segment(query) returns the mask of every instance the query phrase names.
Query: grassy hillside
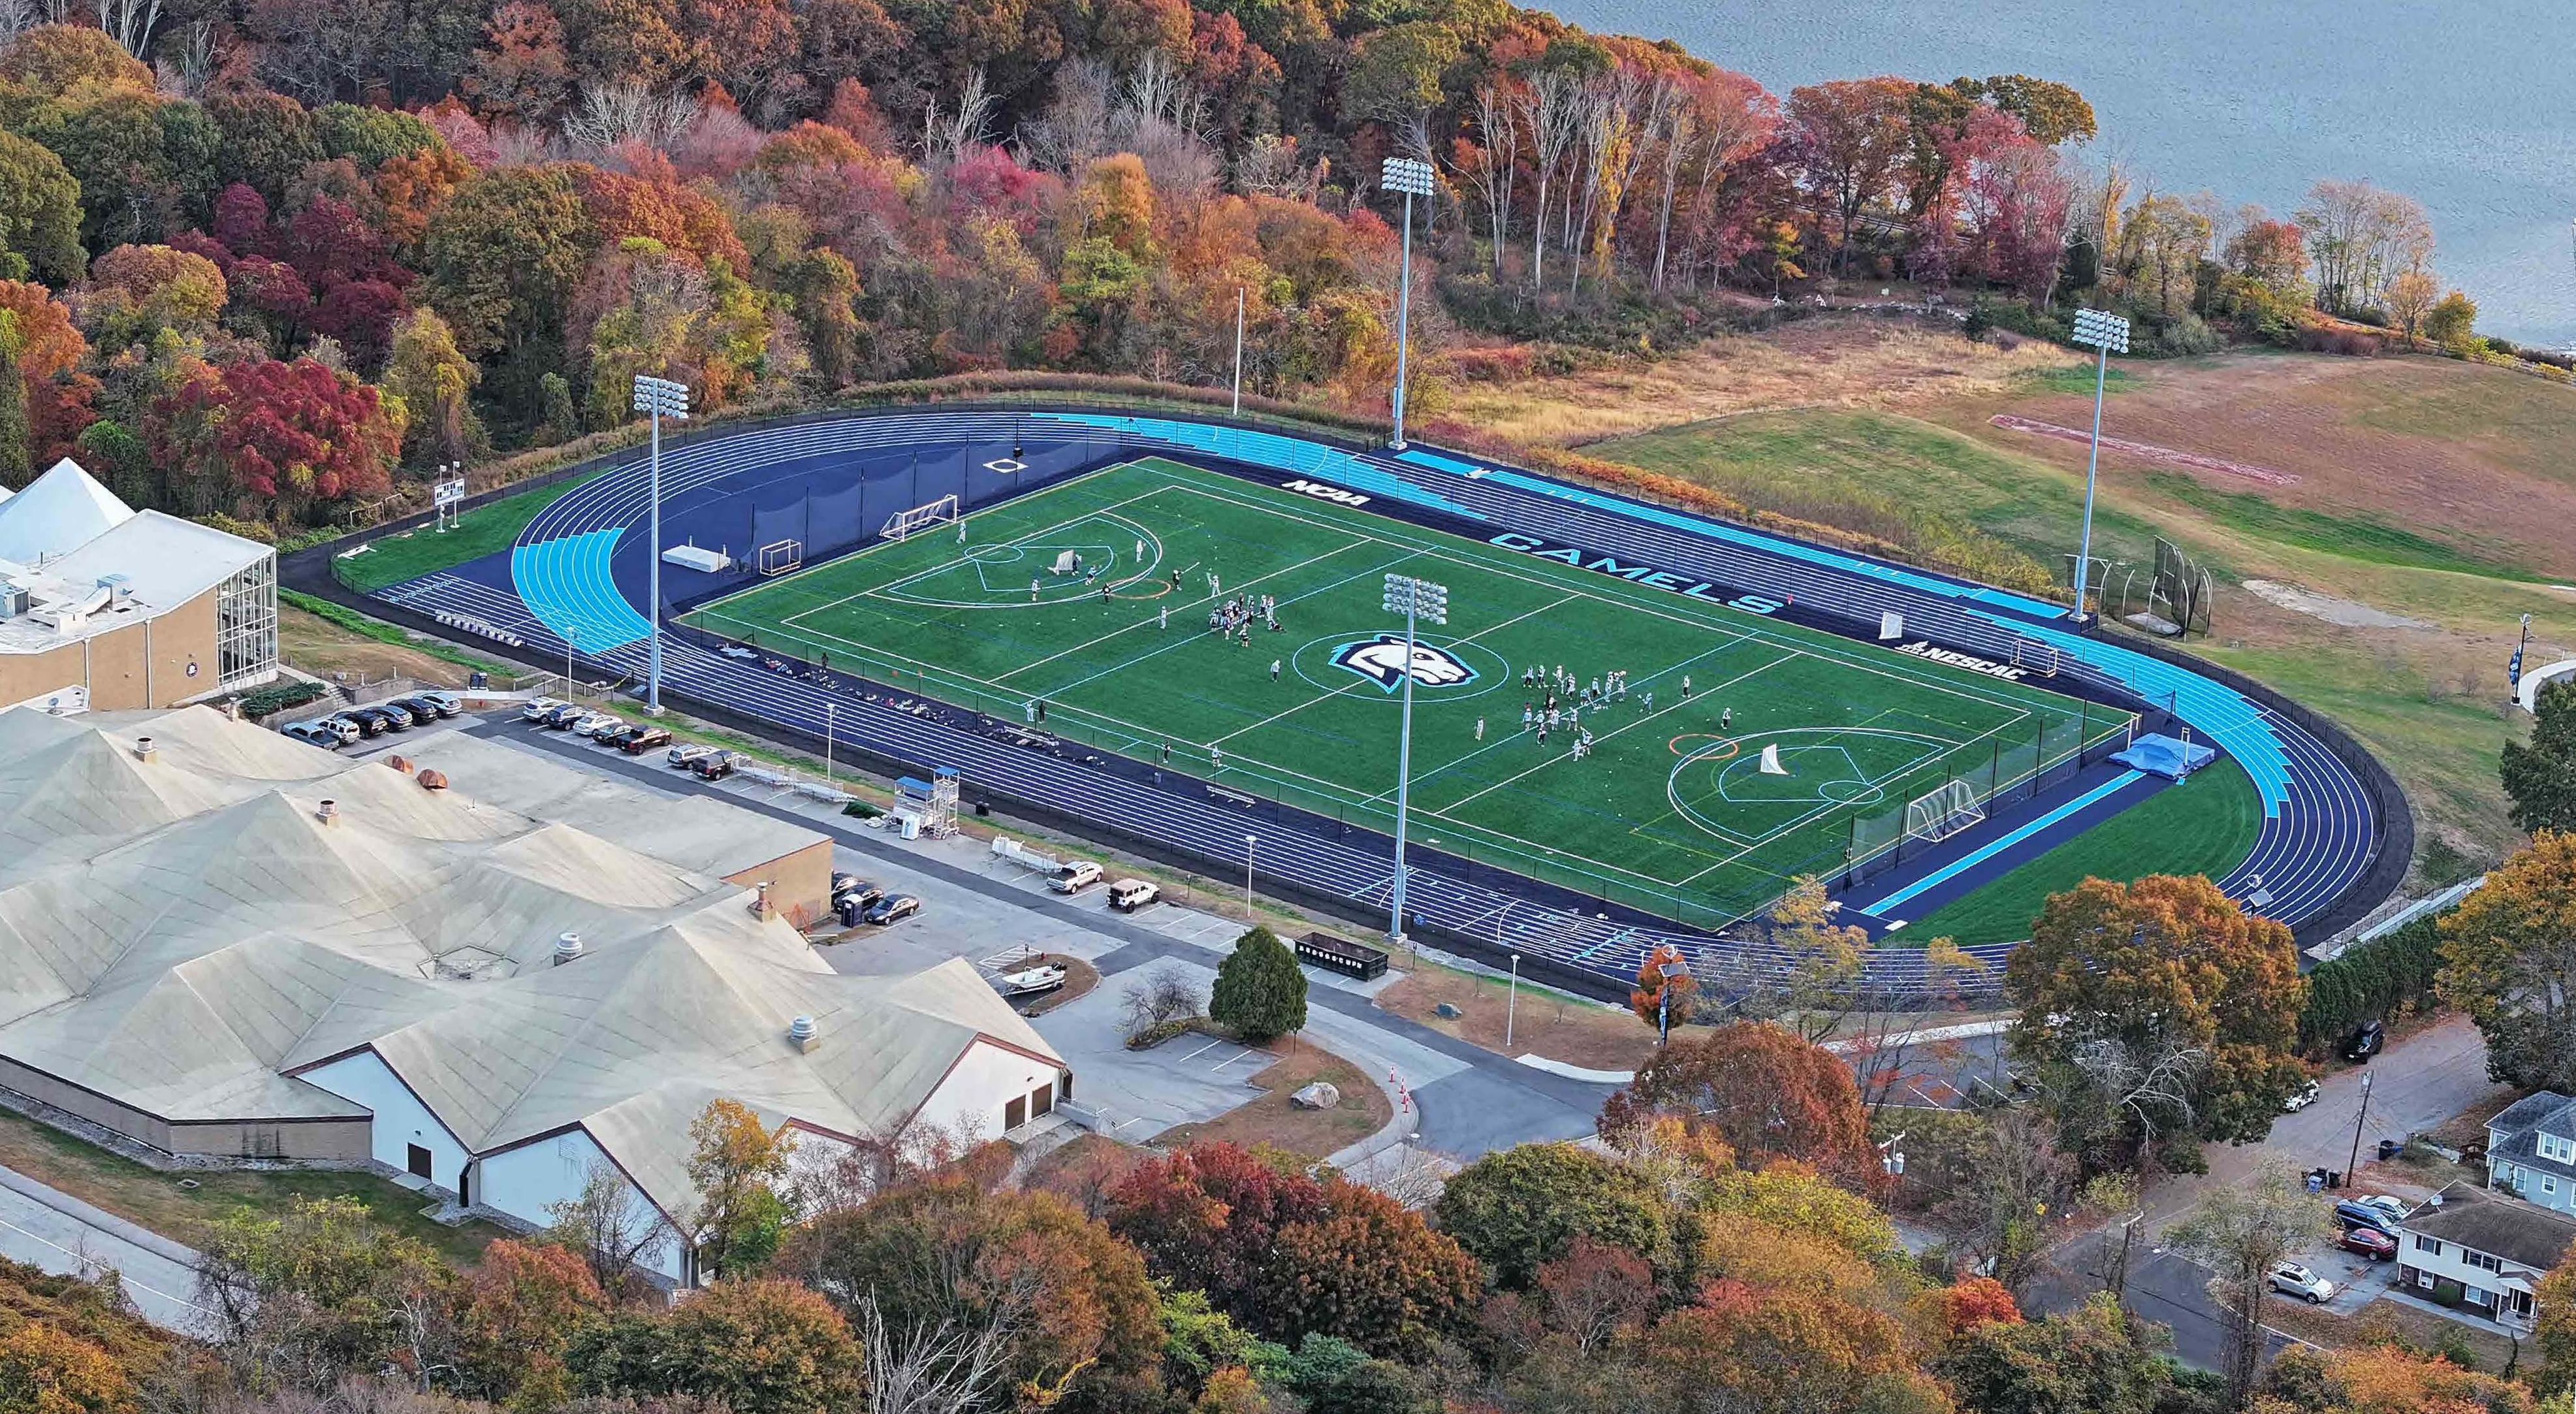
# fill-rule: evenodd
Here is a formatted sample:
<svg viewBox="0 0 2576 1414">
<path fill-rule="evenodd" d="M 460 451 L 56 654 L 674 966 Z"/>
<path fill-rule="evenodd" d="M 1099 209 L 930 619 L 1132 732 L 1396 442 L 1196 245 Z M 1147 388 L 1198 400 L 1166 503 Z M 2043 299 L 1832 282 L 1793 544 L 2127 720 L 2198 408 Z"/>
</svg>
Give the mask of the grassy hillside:
<svg viewBox="0 0 2576 1414">
<path fill-rule="evenodd" d="M 2329 713 L 2372 747 L 2405 785 L 2419 815 L 2418 874 L 2444 880 L 2483 868 L 2517 843 L 2494 772 L 2500 744 L 2522 724 L 2506 707 L 2505 662 L 2527 612 L 2540 662 L 2576 651 L 2576 542 L 2563 531 L 2576 517 L 2576 393 L 2535 379 L 2433 359 L 2346 360 L 2294 355 L 2236 355 L 2117 368 L 2105 414 L 2105 435 L 2252 467 L 2249 476 L 2108 451 L 2102 461 L 2095 553 L 2115 562 L 2146 563 L 2157 535 L 2174 540 L 2209 565 L 2218 583 L 2215 636 L 2189 646 Z M 1906 400 L 1902 409 L 1792 408 L 1687 423 L 1583 445 L 1586 453 L 1700 480 L 1745 501 L 1918 544 L 1957 543 L 1964 557 L 2022 556 L 2046 565 L 2061 582 L 2080 528 L 2085 447 L 1993 424 L 1998 413 L 2080 428 L 2091 419 L 2091 381 L 2066 368 L 2022 374 L 2003 390 Z"/>
</svg>

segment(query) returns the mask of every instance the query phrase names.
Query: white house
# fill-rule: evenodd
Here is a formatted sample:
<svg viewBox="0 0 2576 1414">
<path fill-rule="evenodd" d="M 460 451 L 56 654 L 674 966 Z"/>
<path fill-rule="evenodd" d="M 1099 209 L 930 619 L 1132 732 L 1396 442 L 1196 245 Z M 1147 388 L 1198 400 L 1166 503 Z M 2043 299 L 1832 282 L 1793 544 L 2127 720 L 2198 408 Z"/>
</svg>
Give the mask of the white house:
<svg viewBox="0 0 2576 1414">
<path fill-rule="evenodd" d="M 2549 1090 L 2526 1097 L 2500 1112 L 2487 1122 L 2489 1186 L 2511 1192 L 2541 1206 L 2576 1214 L 2576 1100 Z"/>
<path fill-rule="evenodd" d="M 2536 1286 L 2576 1242 L 2576 1217 L 2454 1181 L 2399 1224 L 2399 1287 L 2417 1296 L 2480 1313 L 2514 1330 L 2529 1331 L 2537 1323 Z"/>
</svg>

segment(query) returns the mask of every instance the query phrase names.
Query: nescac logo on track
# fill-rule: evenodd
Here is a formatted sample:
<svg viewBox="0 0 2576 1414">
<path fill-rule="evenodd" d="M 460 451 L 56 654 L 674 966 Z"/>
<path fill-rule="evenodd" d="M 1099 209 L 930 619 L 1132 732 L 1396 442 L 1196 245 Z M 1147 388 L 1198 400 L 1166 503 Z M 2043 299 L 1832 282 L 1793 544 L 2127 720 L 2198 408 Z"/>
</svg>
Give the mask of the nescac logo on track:
<svg viewBox="0 0 2576 1414">
<path fill-rule="evenodd" d="M 1345 643 L 1336 649 L 1330 661 L 1336 666 L 1371 680 L 1392 694 L 1402 683 L 1407 670 L 1405 640 L 1397 635 L 1382 633 L 1372 638 Z M 1411 654 L 1410 673 L 1413 680 L 1422 686 L 1454 686 L 1474 681 L 1478 675 L 1475 670 L 1442 648 L 1416 641 Z"/>
<path fill-rule="evenodd" d="M 1372 498 L 1368 495 L 1329 485 L 1300 478 L 1283 483 L 1285 489 L 1343 505 L 1356 507 L 1367 504 Z"/>
<path fill-rule="evenodd" d="M 1537 536 L 1513 531 L 1488 537 L 1491 544 L 1676 593 L 1724 604 L 1745 612 L 1769 615 L 1786 606 L 1786 600 L 1754 592 L 1737 592 L 1717 582 L 1663 570 L 1647 563 L 1591 552 L 1577 546 L 1554 543 Z"/>
<path fill-rule="evenodd" d="M 1894 647 L 1894 651 L 1927 660 L 2010 681 L 2020 682 L 2029 672 L 2023 667 L 2001 663 L 1956 650 L 1939 647 L 1925 641 L 1919 640 Z"/>
</svg>

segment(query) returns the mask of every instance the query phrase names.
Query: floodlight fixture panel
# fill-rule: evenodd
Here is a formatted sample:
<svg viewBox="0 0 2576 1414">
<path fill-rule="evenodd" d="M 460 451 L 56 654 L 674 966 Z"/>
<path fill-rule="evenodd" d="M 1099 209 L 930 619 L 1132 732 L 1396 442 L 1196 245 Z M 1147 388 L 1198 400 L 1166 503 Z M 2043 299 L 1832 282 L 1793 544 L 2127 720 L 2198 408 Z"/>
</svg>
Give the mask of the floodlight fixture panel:
<svg viewBox="0 0 2576 1414">
<path fill-rule="evenodd" d="M 2110 352 L 2128 353 L 2131 328 L 2130 321 L 2124 317 L 2104 311 L 2085 309 L 2076 313 L 2072 338 L 2075 342 Z"/>
<path fill-rule="evenodd" d="M 1389 156 L 1382 164 L 1382 183 L 1389 191 L 1418 196 L 1427 196 L 1431 193 L 1434 174 L 1430 165 L 1418 159 Z"/>
</svg>

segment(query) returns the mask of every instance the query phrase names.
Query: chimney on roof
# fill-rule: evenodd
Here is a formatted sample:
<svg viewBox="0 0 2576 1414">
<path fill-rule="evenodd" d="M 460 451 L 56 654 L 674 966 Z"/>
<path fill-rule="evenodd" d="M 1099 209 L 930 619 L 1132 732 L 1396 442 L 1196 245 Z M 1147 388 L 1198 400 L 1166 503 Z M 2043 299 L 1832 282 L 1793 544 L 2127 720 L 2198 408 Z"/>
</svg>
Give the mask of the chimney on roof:
<svg viewBox="0 0 2576 1414">
<path fill-rule="evenodd" d="M 561 966 L 577 960 L 584 955 L 585 946 L 578 932 L 568 931 L 559 935 L 554 945 L 552 955 L 552 965 Z"/>
<path fill-rule="evenodd" d="M 755 899 L 752 905 L 752 913 L 758 919 L 764 922 L 773 920 L 778 916 L 777 911 L 770 898 L 771 882 L 763 881 L 755 884 Z"/>
<path fill-rule="evenodd" d="M 787 1035 L 790 1042 L 801 1053 L 809 1054 L 819 1045 L 819 1031 L 813 1018 L 809 1015 L 798 1015 L 792 1019 Z"/>
<path fill-rule="evenodd" d="M 325 798 L 318 803 L 317 817 L 324 826 L 336 825 L 339 813 L 336 800 Z"/>
<path fill-rule="evenodd" d="M 133 754 L 138 761 L 149 764 L 157 760 L 157 753 L 152 736 L 142 736 L 137 739 Z"/>
</svg>

